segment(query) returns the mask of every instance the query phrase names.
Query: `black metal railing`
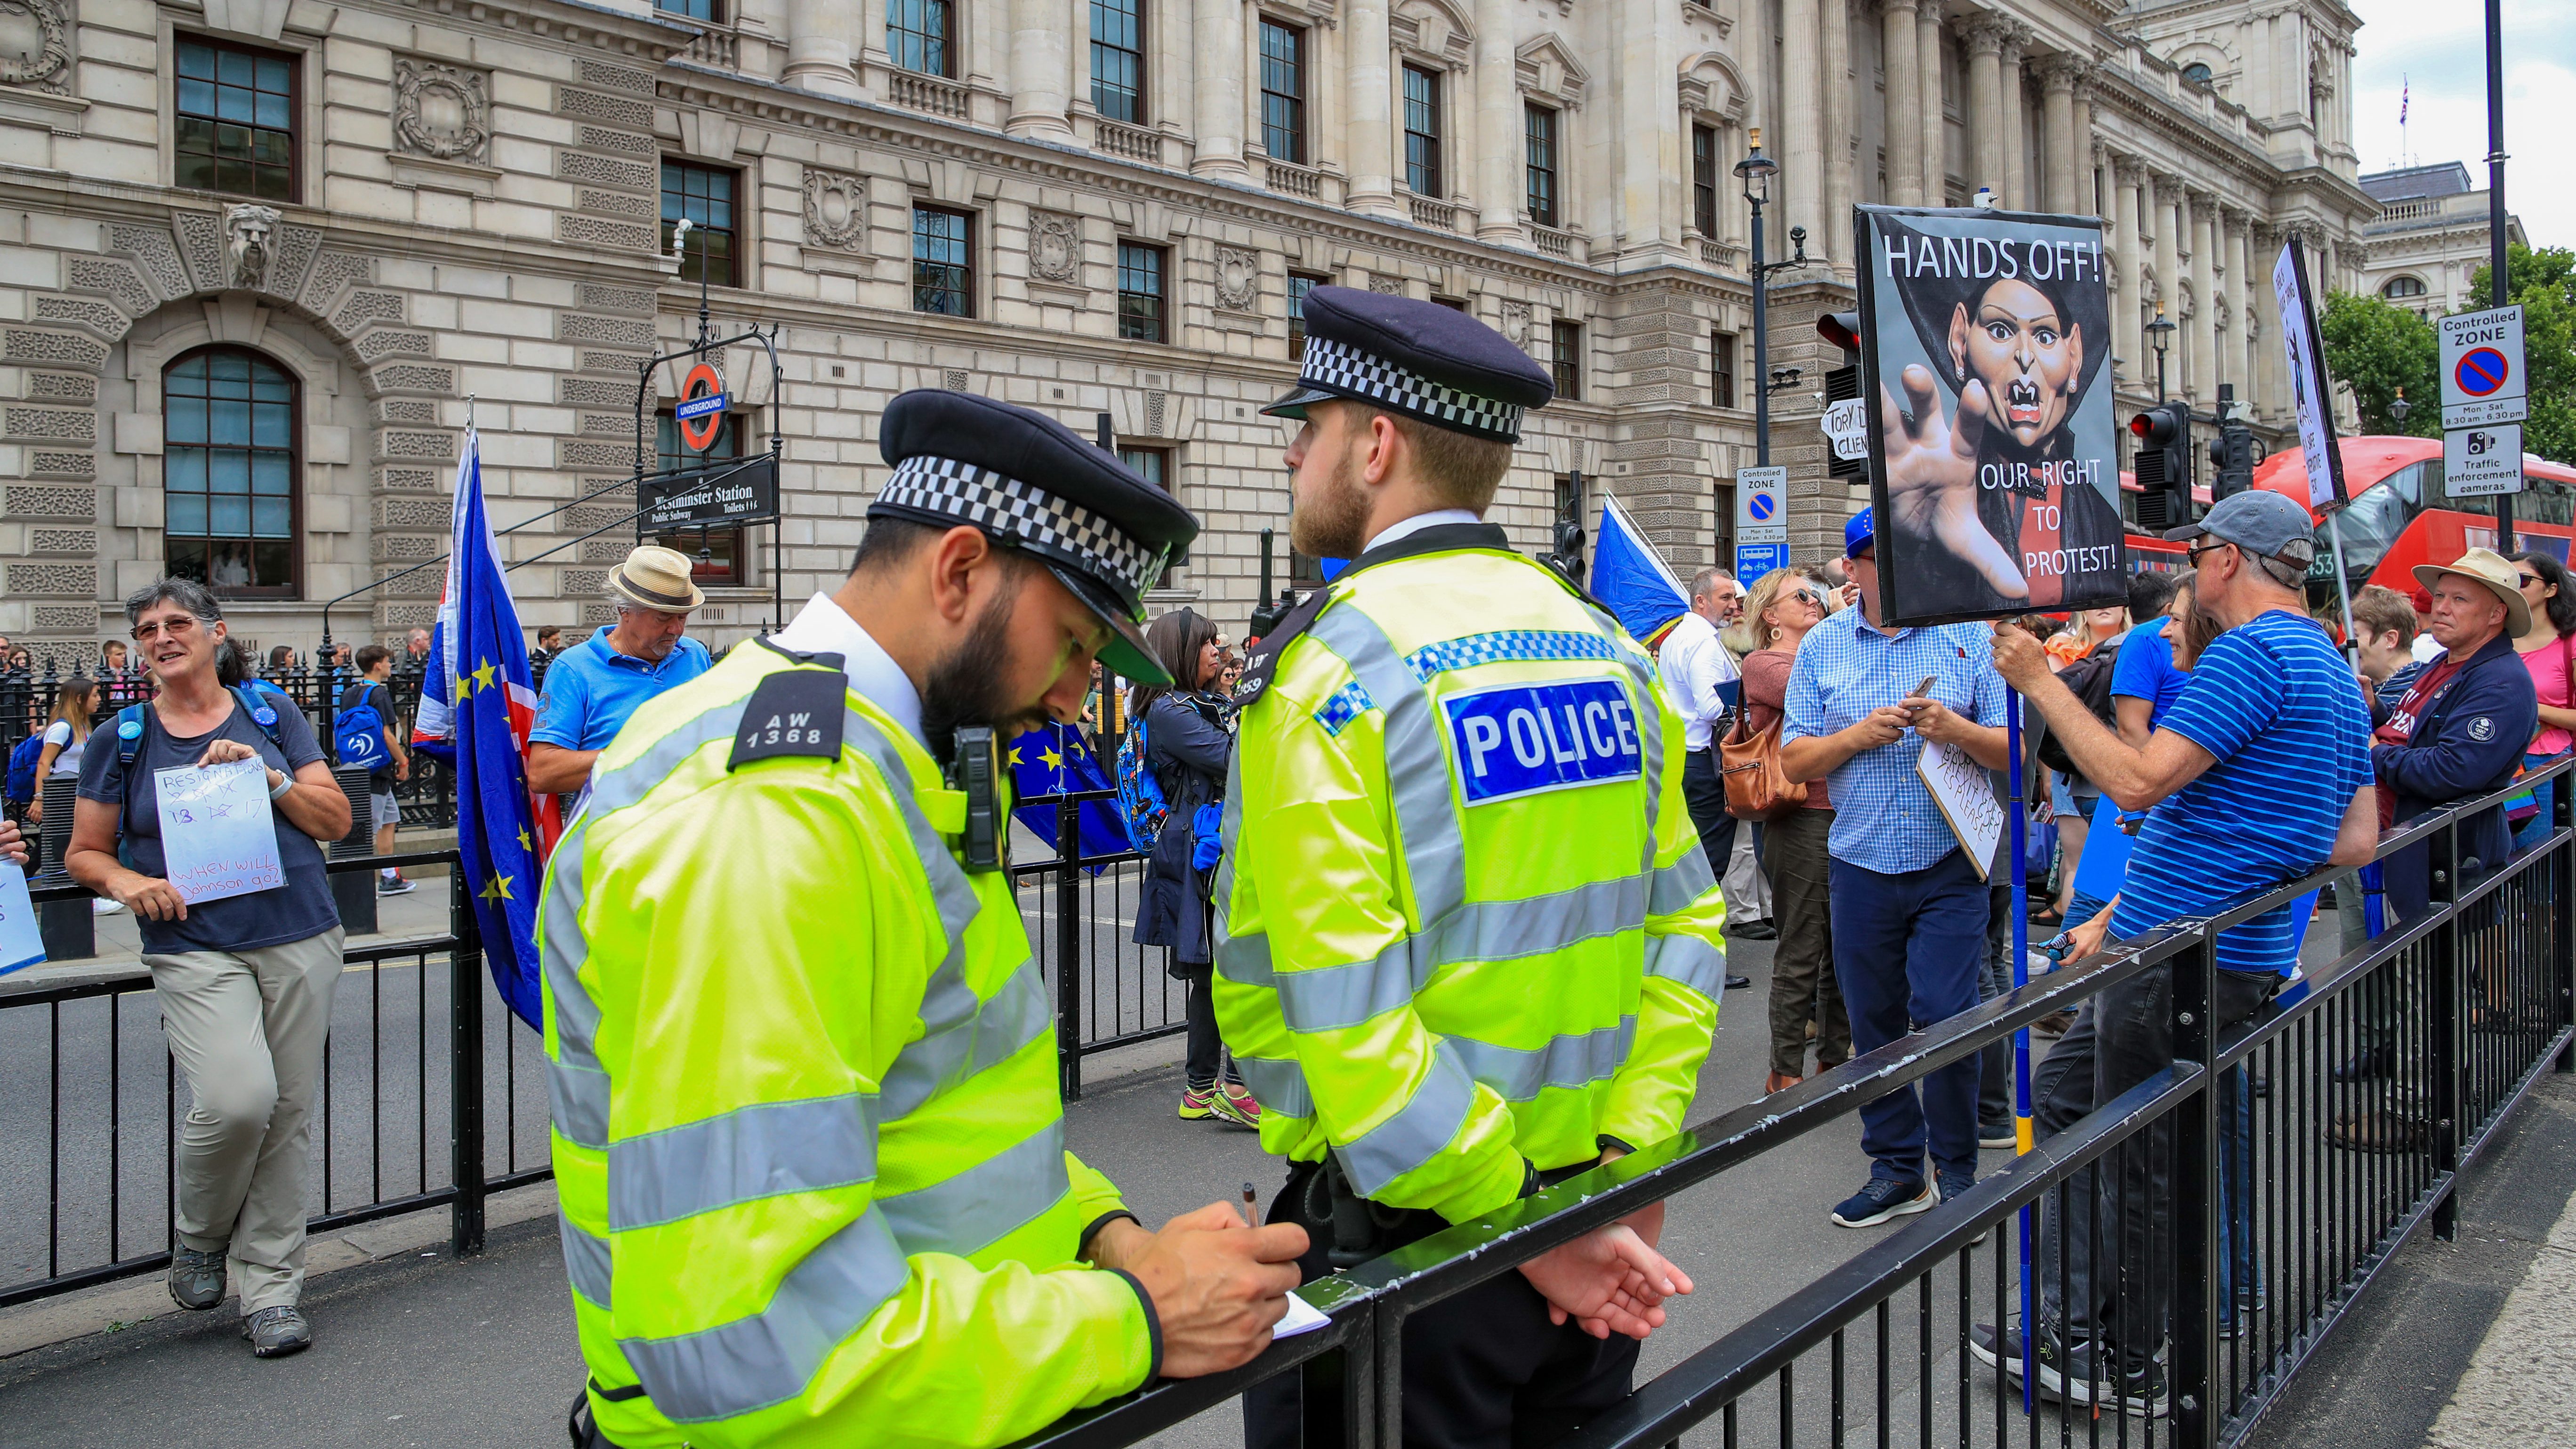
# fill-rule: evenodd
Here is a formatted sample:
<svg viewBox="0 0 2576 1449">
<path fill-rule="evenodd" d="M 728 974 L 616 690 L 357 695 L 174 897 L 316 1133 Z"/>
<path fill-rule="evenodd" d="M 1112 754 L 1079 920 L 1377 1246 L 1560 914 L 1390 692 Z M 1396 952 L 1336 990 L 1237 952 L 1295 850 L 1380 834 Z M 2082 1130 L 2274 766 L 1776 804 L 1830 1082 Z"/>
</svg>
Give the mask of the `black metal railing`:
<svg viewBox="0 0 2576 1449">
<path fill-rule="evenodd" d="M 1021 809 L 1054 810 L 1057 844 L 1052 858 L 1013 864 L 1011 870 L 1037 962 L 1057 1001 L 1060 1080 L 1067 1101 L 1082 1097 L 1084 1059 L 1100 1053 L 1185 1032 L 1185 986 L 1169 975 L 1170 948 L 1132 943 L 1146 856 L 1131 850 L 1085 855 L 1081 848 L 1081 816 L 1086 806 L 1116 803 L 1115 790 L 1091 790 L 1028 798 Z"/>
<path fill-rule="evenodd" d="M 1404 1326 L 1410 1316 L 1578 1236 L 1746 1165 L 2065 1008 L 2086 1008 L 2116 989 L 2170 983 L 2160 1003 L 2173 1042 L 2170 1062 L 1956 1198 L 1890 1232 L 1640 1386 L 1631 1398 L 1560 1442 L 1585 1449 L 1671 1445 L 1715 1418 L 1728 1449 L 1746 1443 L 1985 1444 L 2237 1445 L 2410 1237 L 2452 1233 L 2459 1180 L 2542 1070 L 2576 1060 L 2575 832 L 2563 783 L 2548 838 L 2491 869 L 2459 858 L 2461 824 L 2505 793 L 2418 818 L 2383 839 L 2379 857 L 2415 847 L 2429 852 L 2433 908 L 2348 952 L 2224 1034 L 2213 1029 L 2219 932 L 2313 892 L 2326 877 L 2292 883 L 2220 916 L 2172 922 L 1823 1074 L 1511 1206 L 1300 1290 L 1332 1322 L 1227 1374 L 1167 1383 L 1065 1418 L 1022 1449 L 1132 1445 L 1268 1380 L 1298 1374 L 1307 1443 L 1366 1449 L 1401 1442 Z M 2025 1402 L 2019 1382 L 1981 1360 L 1977 1325 L 2019 1329 L 2022 1236 L 2051 1224 L 2105 1250 L 2087 1314 L 2105 1341 L 2124 1323 L 2163 1386 L 2142 1374 L 2135 1414 L 2122 1412 L 2115 1357 Z M 2083 1301 L 2070 1253 L 2035 1253 L 2031 1292 Z M 2576 779 L 2576 764 L 2560 763 L 2538 777 Z M 2384 1041 L 2385 1060 L 2356 1060 Z"/>
<path fill-rule="evenodd" d="M 306 1193 L 312 1230 L 320 1231 L 443 1205 L 451 1208 L 451 1243 L 459 1253 L 480 1250 L 486 1195 L 550 1177 L 542 1043 L 498 1003 L 452 851 L 329 862 L 334 874 L 388 866 L 448 868 L 449 923 L 439 934 L 367 941 L 346 946 L 314 1114 Z M 148 970 L 122 965 L 69 981 L 0 982 L 0 1090 L 13 1105 L 0 1116 L 0 1308 L 158 1269 L 168 1262 L 178 1163 L 176 1143 L 192 1098 L 169 1053 Z M 90 895 L 76 886 L 35 891 L 37 905 L 88 910 Z"/>
</svg>

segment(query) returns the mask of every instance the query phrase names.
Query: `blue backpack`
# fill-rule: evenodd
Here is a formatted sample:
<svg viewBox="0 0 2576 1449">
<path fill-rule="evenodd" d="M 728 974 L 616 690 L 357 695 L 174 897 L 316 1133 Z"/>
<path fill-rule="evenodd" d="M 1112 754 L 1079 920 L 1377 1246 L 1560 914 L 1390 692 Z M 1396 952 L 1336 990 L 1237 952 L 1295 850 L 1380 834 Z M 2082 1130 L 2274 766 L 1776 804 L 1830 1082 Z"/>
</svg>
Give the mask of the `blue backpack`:
<svg viewBox="0 0 2576 1449">
<path fill-rule="evenodd" d="M 1137 713 L 1117 752 L 1115 778 L 1120 819 L 1132 849 L 1143 854 L 1152 854 L 1169 812 L 1169 803 L 1148 765 L 1149 753 L 1145 714 Z"/>
<path fill-rule="evenodd" d="M 344 688 L 342 709 L 335 722 L 334 742 L 340 765 L 375 771 L 392 767 L 393 758 L 385 737 L 387 722 L 373 705 L 365 702 L 366 692 L 374 687 L 368 681 L 360 681 Z M 360 691 L 358 704 L 352 706 L 347 703 L 350 690 Z"/>
<path fill-rule="evenodd" d="M 12 748 L 8 757 L 6 779 L 6 795 L 9 800 L 21 803 L 31 803 L 36 797 L 36 772 L 43 746 L 42 733 L 32 734 Z"/>
</svg>

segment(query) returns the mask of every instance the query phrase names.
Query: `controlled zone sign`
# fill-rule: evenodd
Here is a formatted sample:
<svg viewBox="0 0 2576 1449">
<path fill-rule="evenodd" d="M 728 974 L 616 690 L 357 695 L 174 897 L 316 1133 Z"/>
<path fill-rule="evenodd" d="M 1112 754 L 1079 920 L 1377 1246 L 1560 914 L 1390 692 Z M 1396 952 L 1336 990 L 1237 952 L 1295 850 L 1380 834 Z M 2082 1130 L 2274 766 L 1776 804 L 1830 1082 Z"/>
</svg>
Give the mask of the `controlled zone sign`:
<svg viewBox="0 0 2576 1449">
<path fill-rule="evenodd" d="M 2519 423 L 2495 426 L 2446 430 L 2443 490 L 2451 497 L 2514 495 L 2525 490 L 2522 466 L 2522 427 Z"/>
<path fill-rule="evenodd" d="M 1755 543 L 1785 542 L 1788 534 L 1785 497 L 1787 468 L 1782 466 L 1740 468 L 1737 474 L 1735 536 L 1740 542 Z"/>
<path fill-rule="evenodd" d="M 1739 543 L 1734 549 L 1734 572 L 1739 581 L 1756 581 L 1773 570 L 1788 567 L 1790 562 L 1790 547 L 1785 541 L 1775 542 Z"/>
<path fill-rule="evenodd" d="M 2523 310 L 2517 305 L 2445 317 L 2437 320 L 2443 424 L 2446 429 L 2485 428 L 2527 421 Z"/>
</svg>

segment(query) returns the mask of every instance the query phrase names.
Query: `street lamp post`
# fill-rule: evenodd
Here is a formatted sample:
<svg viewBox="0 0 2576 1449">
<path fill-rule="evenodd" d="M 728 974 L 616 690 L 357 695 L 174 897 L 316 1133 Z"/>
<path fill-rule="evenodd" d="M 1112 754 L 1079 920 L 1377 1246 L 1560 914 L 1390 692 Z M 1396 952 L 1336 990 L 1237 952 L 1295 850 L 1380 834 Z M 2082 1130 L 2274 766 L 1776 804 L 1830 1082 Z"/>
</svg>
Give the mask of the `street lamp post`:
<svg viewBox="0 0 2576 1449">
<path fill-rule="evenodd" d="M 2170 337 L 2177 325 L 2166 317 L 2164 302 L 2158 301 L 2155 320 L 2145 326 L 2144 331 L 2148 334 L 2156 359 L 2159 405 L 2168 401 L 2167 380 L 2167 360 Z"/>
<path fill-rule="evenodd" d="M 2402 426 L 2413 406 L 2405 399 L 2403 387 L 2395 389 L 2395 396 L 2388 410 L 2389 416 L 2393 423 Z"/>
<path fill-rule="evenodd" d="M 1742 182 L 1742 193 L 1751 207 L 1751 277 L 1753 296 L 1754 365 L 1758 464 L 1767 467 L 1770 461 L 1769 398 L 1774 388 L 1768 361 L 1767 280 L 1769 273 L 1806 266 L 1803 228 L 1792 228 L 1791 236 L 1796 248 L 1794 258 L 1773 264 L 1765 260 L 1763 208 L 1767 204 L 1770 181 L 1779 172 L 1778 164 L 1762 153 L 1760 127 L 1751 128 L 1749 155 L 1732 169 Z"/>
</svg>

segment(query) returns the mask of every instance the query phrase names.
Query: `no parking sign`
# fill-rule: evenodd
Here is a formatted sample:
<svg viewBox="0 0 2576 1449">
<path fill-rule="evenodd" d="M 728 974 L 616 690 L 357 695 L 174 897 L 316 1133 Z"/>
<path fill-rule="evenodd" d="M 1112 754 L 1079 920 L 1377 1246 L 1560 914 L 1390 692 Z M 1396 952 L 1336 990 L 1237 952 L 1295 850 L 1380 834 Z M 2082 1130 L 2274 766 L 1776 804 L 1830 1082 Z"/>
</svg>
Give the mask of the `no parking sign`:
<svg viewBox="0 0 2576 1449">
<path fill-rule="evenodd" d="M 2480 428 L 2524 422 L 2527 418 L 2527 386 L 2524 374 L 2524 330 L 2522 309 L 2518 305 L 2450 316 L 2438 320 L 2443 419 L 2445 429 Z"/>
</svg>

